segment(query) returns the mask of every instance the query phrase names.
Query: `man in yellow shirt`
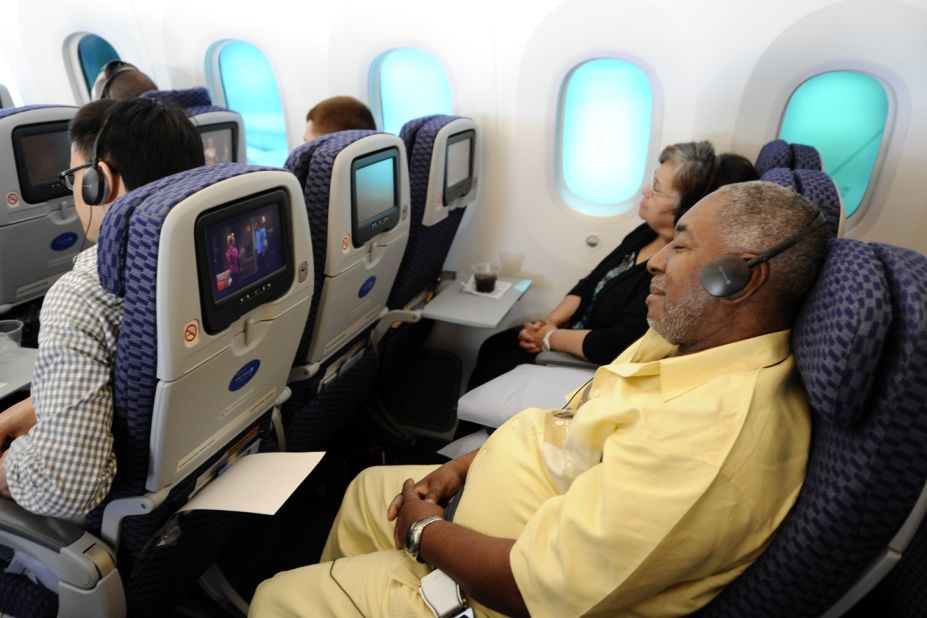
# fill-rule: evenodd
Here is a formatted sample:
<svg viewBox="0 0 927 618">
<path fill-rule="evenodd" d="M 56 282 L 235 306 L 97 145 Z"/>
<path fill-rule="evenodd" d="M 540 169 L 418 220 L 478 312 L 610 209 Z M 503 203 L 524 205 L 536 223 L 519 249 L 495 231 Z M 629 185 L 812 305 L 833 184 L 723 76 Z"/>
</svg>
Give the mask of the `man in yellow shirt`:
<svg viewBox="0 0 927 618">
<path fill-rule="evenodd" d="M 774 184 L 755 182 L 728 186 L 709 196 L 679 220 L 674 240 L 648 262 L 654 276 L 648 303 L 649 332 L 593 377 L 564 410 L 526 409 L 497 430 L 480 450 L 438 467 L 382 467 L 364 471 L 350 486 L 323 553 L 323 563 L 279 574 L 259 587 L 252 605 L 253 616 L 432 616 L 418 592 L 419 580 L 435 566 L 460 584 L 476 616 L 521 615 L 561 617 L 583 615 L 664 617 L 688 614 L 705 605 L 759 556 L 796 499 L 804 477 L 811 428 L 806 398 L 789 349 L 789 330 L 801 298 L 810 289 L 826 254 L 826 231 L 817 222 L 817 208 L 800 196 Z M 747 270 L 744 287 L 717 299 L 700 282 L 707 265 L 723 254 L 750 260 L 781 242 L 798 237 L 795 245 Z M 442 505 L 463 488 L 453 522 L 445 521 Z"/>
</svg>

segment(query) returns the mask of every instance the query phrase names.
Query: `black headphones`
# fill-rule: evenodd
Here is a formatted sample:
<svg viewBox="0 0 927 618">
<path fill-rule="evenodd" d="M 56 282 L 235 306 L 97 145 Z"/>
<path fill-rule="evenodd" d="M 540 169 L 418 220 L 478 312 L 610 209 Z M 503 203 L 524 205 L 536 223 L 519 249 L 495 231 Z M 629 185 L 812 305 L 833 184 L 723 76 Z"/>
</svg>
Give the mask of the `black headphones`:
<svg viewBox="0 0 927 618">
<path fill-rule="evenodd" d="M 90 206 L 95 206 L 103 204 L 109 201 L 111 189 L 107 176 L 99 169 L 99 148 L 104 133 L 108 127 L 111 114 L 107 114 L 95 139 L 92 152 L 91 165 L 84 173 L 81 185 L 81 195 L 84 203 Z"/>
<path fill-rule="evenodd" d="M 712 296 L 719 298 L 729 297 L 744 289 L 751 277 L 750 268 L 767 261 L 789 249 L 807 235 L 827 224 L 822 212 L 818 212 L 811 225 L 797 235 L 778 244 L 757 256 L 747 261 L 735 255 L 724 255 L 710 262 L 702 271 L 700 278 L 703 288 Z"/>
<path fill-rule="evenodd" d="M 112 60 L 103 69 L 104 75 L 110 66 L 119 66 L 111 73 L 105 77 L 100 90 L 99 99 L 106 99 L 108 95 L 108 92 L 114 81 L 117 76 L 123 73 L 131 71 L 138 71 L 135 66 L 120 60 Z"/>
</svg>

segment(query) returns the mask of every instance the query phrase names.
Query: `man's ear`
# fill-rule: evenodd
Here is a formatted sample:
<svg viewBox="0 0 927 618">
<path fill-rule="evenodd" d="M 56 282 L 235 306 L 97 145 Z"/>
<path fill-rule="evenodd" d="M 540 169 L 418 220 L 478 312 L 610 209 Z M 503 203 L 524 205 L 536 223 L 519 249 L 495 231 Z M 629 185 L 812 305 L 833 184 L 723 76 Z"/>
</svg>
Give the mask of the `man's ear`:
<svg viewBox="0 0 927 618">
<path fill-rule="evenodd" d="M 718 299 L 722 302 L 733 305 L 745 301 L 758 292 L 768 279 L 769 275 L 769 263 L 764 261 L 749 269 L 750 277 L 747 283 L 743 289 L 733 295 Z M 751 259 L 757 256 L 750 254 L 743 254 L 739 256 L 745 260 Z"/>
<path fill-rule="evenodd" d="M 98 164 L 99 169 L 106 179 L 110 190 L 109 195 L 109 199 L 101 205 L 109 205 L 126 192 L 125 186 L 120 175 L 105 161 L 99 161 Z"/>
</svg>

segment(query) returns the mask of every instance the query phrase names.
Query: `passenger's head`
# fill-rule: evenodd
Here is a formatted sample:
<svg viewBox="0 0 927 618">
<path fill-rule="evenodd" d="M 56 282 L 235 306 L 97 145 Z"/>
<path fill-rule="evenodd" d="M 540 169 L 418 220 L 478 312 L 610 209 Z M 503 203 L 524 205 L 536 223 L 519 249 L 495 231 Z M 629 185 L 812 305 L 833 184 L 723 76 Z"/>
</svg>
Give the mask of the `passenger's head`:
<svg viewBox="0 0 927 618">
<path fill-rule="evenodd" d="M 337 96 L 323 100 L 307 112 L 304 139 L 308 141 L 320 136 L 335 132 L 354 129 L 371 130 L 376 130 L 375 122 L 372 113 L 366 105 L 353 97 L 345 96 Z"/>
<path fill-rule="evenodd" d="M 107 63 L 100 72 L 95 81 L 92 92 L 94 100 L 107 99 L 118 101 L 136 98 L 144 92 L 157 89 L 156 85 L 148 76 L 133 65 L 119 60 L 114 60 Z"/>
<path fill-rule="evenodd" d="M 117 198 L 134 189 L 165 176 L 204 165 L 203 146 L 198 132 L 180 108 L 154 99 L 134 99 L 120 102 L 109 100 L 96 101 L 82 107 L 68 126 L 71 143 L 71 168 L 76 170 L 69 175 L 77 210 L 86 231 L 88 240 L 96 241 L 105 210 Z M 98 161 L 99 175 L 105 181 L 109 191 L 98 206 L 89 206 L 83 198 L 82 186 L 95 154 Z"/>
<path fill-rule="evenodd" d="M 675 217 L 680 208 L 690 206 L 703 196 L 713 171 L 715 158 L 713 146 L 708 141 L 671 144 L 664 149 L 659 156 L 659 166 L 654 172 L 650 186 L 645 186 L 642 191 L 643 197 L 639 210 L 640 215 L 664 240 L 670 240 L 673 236 Z"/>
<path fill-rule="evenodd" d="M 790 327 L 801 300 L 813 284 L 826 255 L 829 231 L 824 226 L 813 230 L 784 252 L 750 269 L 750 278 L 742 290 L 724 298 L 712 297 L 702 286 L 700 278 L 705 265 L 723 255 L 733 255 L 746 260 L 806 231 L 819 214 L 817 207 L 797 193 L 773 183 L 755 181 L 725 186 L 703 199 L 679 219 L 673 241 L 650 259 L 647 267 L 653 275 L 651 294 L 647 299 L 649 324 L 667 340 L 680 346 L 680 353 L 694 352 Z"/>
</svg>

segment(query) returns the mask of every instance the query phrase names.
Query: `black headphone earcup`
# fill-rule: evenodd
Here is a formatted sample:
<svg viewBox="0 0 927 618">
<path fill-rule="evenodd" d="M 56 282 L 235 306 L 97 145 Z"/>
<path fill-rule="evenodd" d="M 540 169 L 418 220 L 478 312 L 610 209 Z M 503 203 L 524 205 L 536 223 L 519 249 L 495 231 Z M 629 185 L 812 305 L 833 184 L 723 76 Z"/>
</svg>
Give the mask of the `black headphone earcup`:
<svg viewBox="0 0 927 618">
<path fill-rule="evenodd" d="M 750 268 L 744 260 L 734 255 L 725 255 L 714 260 L 704 267 L 701 274 L 700 280 L 703 287 L 707 293 L 715 297 L 722 298 L 733 295 L 742 290 L 750 280 Z"/>
<path fill-rule="evenodd" d="M 85 171 L 82 181 L 81 190 L 82 198 L 85 204 L 92 206 L 100 205 L 108 201 L 110 190 L 107 178 L 95 165 Z"/>
</svg>

